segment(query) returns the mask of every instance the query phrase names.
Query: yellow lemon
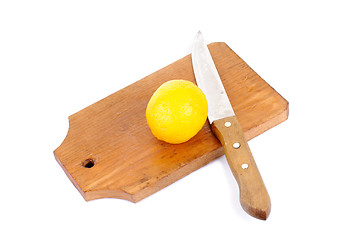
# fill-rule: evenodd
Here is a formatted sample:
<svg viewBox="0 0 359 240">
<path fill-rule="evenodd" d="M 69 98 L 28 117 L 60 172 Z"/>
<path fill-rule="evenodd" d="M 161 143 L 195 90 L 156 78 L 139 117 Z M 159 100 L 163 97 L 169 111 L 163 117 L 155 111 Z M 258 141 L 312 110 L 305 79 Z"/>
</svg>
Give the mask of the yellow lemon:
<svg viewBox="0 0 359 240">
<path fill-rule="evenodd" d="M 177 144 L 185 142 L 195 136 L 202 128 L 207 118 L 208 110 L 208 105 L 204 94 L 196 85 L 189 81 L 183 80 L 171 80 L 161 85 L 154 93 L 147 106 L 146 113 L 146 117 L 148 125 L 155 137 L 168 143 Z"/>
</svg>

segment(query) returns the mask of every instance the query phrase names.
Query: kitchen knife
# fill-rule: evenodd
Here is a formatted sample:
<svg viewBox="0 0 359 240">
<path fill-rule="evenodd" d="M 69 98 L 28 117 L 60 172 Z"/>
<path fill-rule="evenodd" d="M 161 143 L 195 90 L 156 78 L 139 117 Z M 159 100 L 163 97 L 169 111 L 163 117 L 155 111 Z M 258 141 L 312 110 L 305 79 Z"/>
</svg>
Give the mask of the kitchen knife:
<svg viewBox="0 0 359 240">
<path fill-rule="evenodd" d="M 246 140 L 239 122 L 236 117 L 227 95 L 208 48 L 204 41 L 202 34 L 199 31 L 195 37 L 192 54 L 192 60 L 193 68 L 197 84 L 204 93 L 207 99 L 208 105 L 208 119 L 213 132 L 221 143 L 224 149 L 225 155 L 231 170 L 239 186 L 240 192 L 240 202 L 244 210 L 250 215 L 256 218 L 264 220 L 268 218 L 270 212 L 271 206 L 270 198 Z"/>
</svg>

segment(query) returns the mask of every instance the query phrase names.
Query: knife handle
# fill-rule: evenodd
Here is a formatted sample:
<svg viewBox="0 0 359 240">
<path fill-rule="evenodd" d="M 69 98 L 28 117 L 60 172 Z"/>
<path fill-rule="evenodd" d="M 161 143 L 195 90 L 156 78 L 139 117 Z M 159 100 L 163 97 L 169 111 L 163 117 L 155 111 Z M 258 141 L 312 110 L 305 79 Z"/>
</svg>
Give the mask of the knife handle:
<svg viewBox="0 0 359 240">
<path fill-rule="evenodd" d="M 224 149 L 225 155 L 231 170 L 239 186 L 240 192 L 240 202 L 244 210 L 251 216 L 264 220 L 268 218 L 270 212 L 271 206 L 270 198 L 263 181 L 253 157 L 242 129 L 237 118 L 234 116 L 214 121 L 211 125 L 212 130 L 220 141 Z"/>
</svg>

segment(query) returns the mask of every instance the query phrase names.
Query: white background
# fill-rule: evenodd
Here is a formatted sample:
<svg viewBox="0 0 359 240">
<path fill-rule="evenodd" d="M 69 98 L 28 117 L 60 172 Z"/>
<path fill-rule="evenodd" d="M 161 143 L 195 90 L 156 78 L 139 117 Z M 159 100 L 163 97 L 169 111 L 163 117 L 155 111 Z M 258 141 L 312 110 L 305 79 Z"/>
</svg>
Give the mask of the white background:
<svg viewBox="0 0 359 240">
<path fill-rule="evenodd" d="M 265 239 L 324 239 L 330 237 L 338 239 L 358 239 L 359 211 L 358 102 L 359 8 L 356 1 L 255 1 L 75 1 L 15 1 L 0 1 L 0 100 L 1 106 L 0 143 L 0 181 L 1 187 L 0 210 L 0 239 Z M 177 60 L 190 53 L 193 39 L 198 30 L 202 31 L 207 42 L 224 41 L 289 102 L 290 115 L 287 121 L 250 141 L 251 148 L 272 199 L 272 211 L 268 221 L 260 221 L 249 216 L 242 210 L 238 201 L 238 189 L 224 156 L 166 188 L 136 204 L 117 199 L 105 199 L 85 202 L 54 159 L 53 150 L 59 146 L 65 137 L 68 129 L 68 116 Z"/>
</svg>

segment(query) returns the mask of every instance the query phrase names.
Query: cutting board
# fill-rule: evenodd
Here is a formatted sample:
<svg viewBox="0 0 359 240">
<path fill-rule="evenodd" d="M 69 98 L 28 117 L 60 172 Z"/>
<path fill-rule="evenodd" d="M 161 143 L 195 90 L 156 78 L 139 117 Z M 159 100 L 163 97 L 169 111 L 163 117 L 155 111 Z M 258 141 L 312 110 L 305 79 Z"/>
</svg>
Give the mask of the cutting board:
<svg viewBox="0 0 359 240">
<path fill-rule="evenodd" d="M 145 116 L 145 110 L 148 102 L 155 90 L 164 82 L 174 79 L 183 79 L 195 82 L 190 54 L 183 58 L 89 106 L 69 117 L 69 129 L 66 137 L 62 143 L 54 152 L 55 158 L 63 169 L 68 177 L 86 201 L 101 198 L 118 198 L 137 202 L 200 168 L 224 154 L 221 144 L 213 134 L 207 121 L 201 131 L 193 138 L 185 143 L 173 145 L 157 140 L 148 128 Z M 286 120 L 288 116 L 288 102 L 247 65 L 244 61 L 223 42 L 217 42 L 208 45 L 210 51 L 237 117 L 241 124 L 248 140 L 252 139 L 260 134 Z"/>
</svg>

